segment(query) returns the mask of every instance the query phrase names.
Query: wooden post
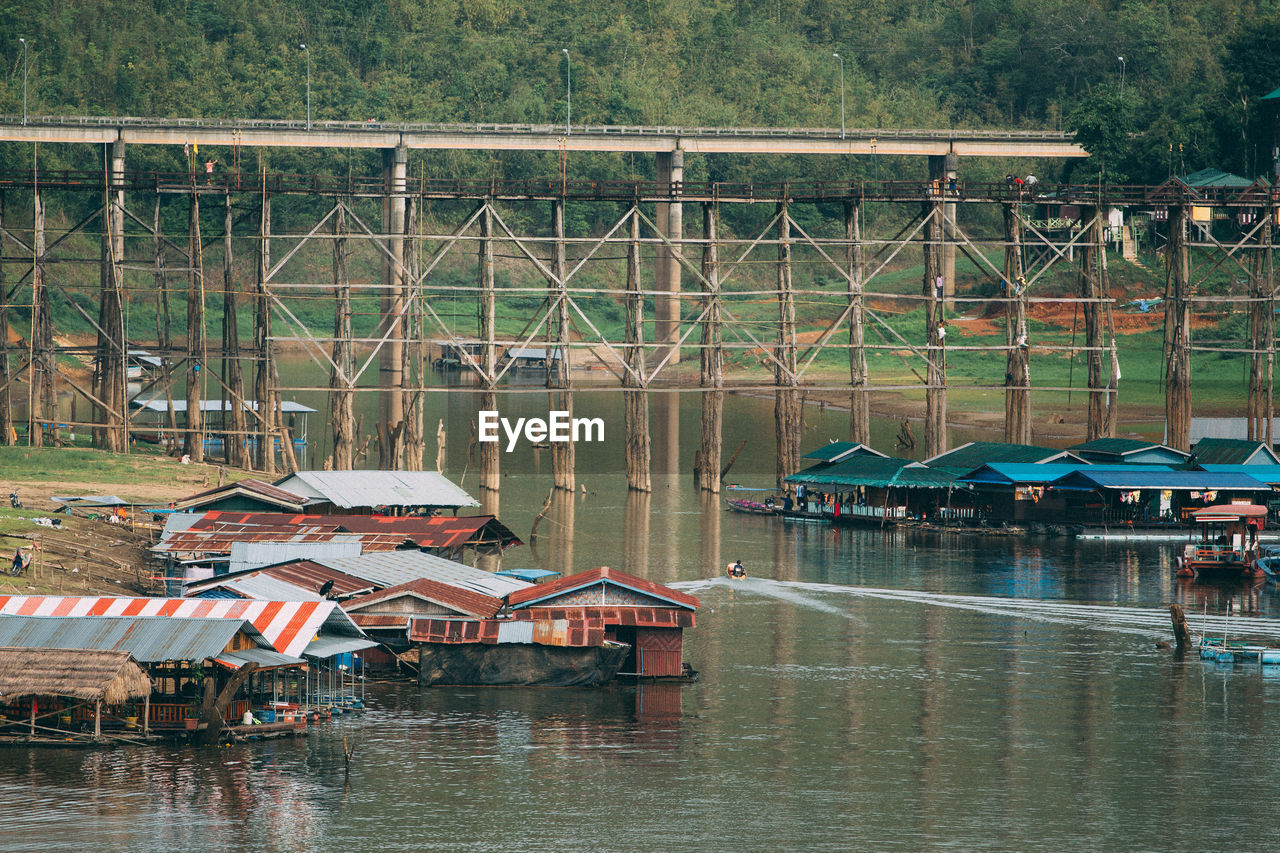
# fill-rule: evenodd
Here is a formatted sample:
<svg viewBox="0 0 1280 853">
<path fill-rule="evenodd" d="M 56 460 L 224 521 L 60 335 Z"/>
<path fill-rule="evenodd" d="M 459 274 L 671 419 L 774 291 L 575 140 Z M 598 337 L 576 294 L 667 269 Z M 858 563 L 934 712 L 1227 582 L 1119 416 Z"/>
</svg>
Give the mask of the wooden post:
<svg viewBox="0 0 1280 853">
<path fill-rule="evenodd" d="M 703 491 L 718 494 L 721 488 L 720 476 L 723 426 L 723 348 L 718 243 L 718 205 L 714 202 L 703 202 L 704 235 L 705 243 L 702 261 L 702 272 L 707 289 L 704 299 L 704 316 L 702 327 L 700 358 L 700 383 L 702 391 L 701 441 L 696 468 L 697 486 Z"/>
<path fill-rule="evenodd" d="M 355 463 L 356 426 L 352 378 L 354 373 L 354 357 L 352 345 L 352 317 L 351 286 L 348 273 L 347 254 L 346 206 L 344 200 L 338 199 L 333 224 L 333 243 L 332 270 L 335 303 L 334 336 L 332 355 L 334 366 L 330 378 L 330 408 L 332 421 L 333 447 L 329 466 L 334 470 L 351 470 Z"/>
<path fill-rule="evenodd" d="M 149 693 L 144 697 L 143 733 L 145 738 L 149 734 L 150 701 L 151 697 Z"/>
<path fill-rule="evenodd" d="M 1190 209 L 1186 203 L 1170 208 L 1167 253 L 1167 279 L 1165 301 L 1165 335 L 1164 354 L 1167 367 L 1166 380 L 1166 444 L 1176 450 L 1190 451 L 1190 390 L 1191 376 L 1190 277 L 1187 240 Z"/>
<path fill-rule="evenodd" d="M 418 232 L 417 216 L 420 206 L 414 198 L 407 198 L 405 204 L 405 220 L 402 261 L 405 272 L 401 304 L 406 309 L 402 324 L 406 340 L 402 350 L 402 408 L 405 414 L 405 424 L 403 448 L 403 466 L 405 470 L 422 471 L 425 452 L 424 391 L 425 342 L 423 338 L 420 295 L 417 283 L 417 257 L 415 236 Z"/>
<path fill-rule="evenodd" d="M 43 194 L 38 187 L 33 192 L 35 207 L 33 245 L 31 359 L 29 393 L 33 397 L 28 406 L 30 446 L 43 446 L 46 426 L 56 427 L 56 398 L 54 388 L 54 363 L 52 317 L 48 287 L 45 282 L 45 253 L 46 249 L 45 204 Z"/>
<path fill-rule="evenodd" d="M 1003 288 L 1007 355 L 1006 362 L 1005 422 L 1004 439 L 1006 443 L 1031 444 L 1031 431 L 1029 406 L 1030 388 L 1029 347 L 1027 306 L 1028 298 L 1023 261 L 1022 225 L 1017 206 L 1013 204 L 1004 204 L 1004 213 L 1006 243 Z"/>
<path fill-rule="evenodd" d="M 924 203 L 924 215 L 928 219 L 926 239 L 923 246 L 924 256 L 924 272 L 923 291 L 926 315 L 927 354 L 926 395 L 926 411 L 924 428 L 925 458 L 931 458 L 947 450 L 946 419 L 945 296 L 945 280 L 942 270 L 943 248 L 942 199 L 936 195 Z"/>
<path fill-rule="evenodd" d="M 9 334 L 9 298 L 4 269 L 3 240 L 0 240 L 0 445 L 11 446 L 16 443 L 12 411 L 11 375 Z M 5 194 L 0 190 L 0 228 L 3 228 Z"/>
<path fill-rule="evenodd" d="M 480 364 L 485 389 L 481 396 L 481 411 L 497 411 L 496 379 L 497 370 L 496 331 L 496 303 L 492 198 L 482 201 L 480 224 L 481 238 L 479 268 L 481 294 L 479 338 L 481 342 Z M 480 489 L 497 494 L 500 488 L 500 465 L 501 447 L 499 442 L 482 442 L 480 446 Z"/>
<path fill-rule="evenodd" d="M 260 173 L 261 189 L 255 304 L 255 329 L 254 342 L 257 365 L 255 380 L 255 392 L 258 422 L 258 449 L 257 468 L 268 475 L 276 471 L 274 446 L 276 414 L 278 410 L 274 403 L 274 362 L 271 350 L 271 319 L 268 286 L 268 278 L 271 267 L 270 242 L 271 218 L 271 198 L 266 189 L 265 167 Z"/>
<path fill-rule="evenodd" d="M 570 391 L 570 363 L 566 254 L 564 224 L 564 198 L 553 200 L 554 257 L 553 270 L 554 280 L 549 283 L 553 293 L 554 310 L 548 320 L 547 338 L 548 386 L 557 390 L 549 396 L 552 408 L 566 412 L 571 420 L 573 412 L 573 399 Z M 571 492 L 575 489 L 575 455 L 573 442 L 552 442 L 551 451 L 554 487 Z"/>
<path fill-rule="evenodd" d="M 187 306 L 187 420 L 183 451 L 194 462 L 202 462 L 204 458 L 204 440 L 205 434 L 201 406 L 204 371 L 207 366 L 207 343 L 205 321 L 203 259 L 198 190 L 193 182 L 190 199 L 189 236 L 189 264 Z"/>
<path fill-rule="evenodd" d="M 640 272 L 639 211 L 633 208 L 629 219 L 630 234 L 627 257 L 625 347 L 628 370 L 623 372 L 625 445 L 627 480 L 629 491 L 651 492 L 651 447 L 648 393 L 644 390 L 646 379 L 643 327 L 643 300 Z"/>
<path fill-rule="evenodd" d="M 99 402 L 94 405 L 96 427 L 93 431 L 95 445 L 112 452 L 121 452 L 126 449 L 123 412 L 126 396 L 126 345 L 123 318 L 123 211 L 124 143 L 118 140 L 104 147 L 106 164 L 102 215 L 103 227 L 101 252 L 99 315 L 93 391 Z"/>
<path fill-rule="evenodd" d="M 1183 609 L 1180 604 L 1174 603 L 1169 606 L 1173 630 L 1175 637 L 1177 652 L 1183 652 L 1192 644 L 1191 637 Z"/>
<path fill-rule="evenodd" d="M 778 254 L 778 325 L 776 345 L 775 384 L 775 423 L 777 452 L 776 469 L 776 486 L 783 489 L 785 478 L 799 470 L 799 453 L 802 424 L 802 415 L 796 378 L 797 362 L 794 296 L 792 286 L 790 224 L 788 203 L 784 201 L 779 204 L 777 228 Z"/>
<path fill-rule="evenodd" d="M 173 358 L 174 352 L 172 344 L 170 307 L 167 284 L 164 243 L 161 227 L 161 194 L 156 194 L 153 221 L 154 269 L 153 277 L 157 292 L 156 324 L 157 346 L 161 360 L 161 384 L 164 390 L 167 416 L 164 446 L 167 452 L 176 447 L 177 435 L 176 412 L 173 397 Z"/>
<path fill-rule="evenodd" d="M 623 571 L 643 577 L 648 577 L 649 561 L 649 549 L 654 540 L 651 534 L 652 500 L 652 493 L 646 490 L 631 490 L 626 494 L 623 523 Z"/>
<path fill-rule="evenodd" d="M 654 341 L 660 345 L 654 355 L 661 360 L 670 352 L 669 365 L 680 361 L 680 350 L 676 343 L 679 338 L 681 275 L 681 265 L 675 250 L 664 245 L 659 247 L 656 254 L 655 290 L 660 294 L 655 299 Z M 682 205 L 679 200 L 683 178 L 683 150 L 678 149 L 668 152 L 657 152 L 657 181 L 660 187 L 669 188 L 669 201 L 657 203 L 655 212 L 657 225 L 662 234 L 676 246 L 680 246 L 683 236 Z"/>
<path fill-rule="evenodd" d="M 404 259 L 405 198 L 407 167 L 407 148 L 402 145 L 384 151 L 384 170 L 383 229 L 387 236 L 387 250 L 383 263 L 385 291 L 382 300 L 382 315 L 389 337 L 380 354 L 380 382 L 382 401 L 382 428 L 378 433 L 384 437 L 380 444 L 380 467 L 385 470 L 402 468 L 404 463 L 403 424 L 405 417 L 403 394 L 403 352 L 405 340 L 405 326 L 401 314 L 405 298 L 403 269 L 400 264 Z"/>
<path fill-rule="evenodd" d="M 1265 441 L 1271 447 L 1273 407 L 1274 313 L 1269 264 L 1271 259 L 1271 226 L 1265 220 L 1269 212 L 1264 208 L 1258 212 L 1264 223 L 1260 228 L 1257 244 L 1249 262 L 1250 306 L 1250 378 L 1248 400 L 1248 440 Z"/>
<path fill-rule="evenodd" d="M 231 196 L 229 191 L 224 196 L 223 318 L 222 375 L 231 409 L 224 417 L 229 429 L 224 435 L 224 454 L 228 465 L 240 468 L 249 467 L 246 449 L 247 415 L 245 409 L 244 379 L 240 361 L 239 332 L 237 322 L 237 296 L 233 264 L 233 234 L 234 226 Z"/>
<path fill-rule="evenodd" d="M 94 738 L 101 738 L 101 716 L 102 702 L 101 697 L 95 700 L 94 711 Z"/>
<path fill-rule="evenodd" d="M 862 236 L 862 200 L 844 202 L 844 217 L 846 252 L 846 264 L 848 276 L 849 332 L 850 351 L 849 356 L 851 384 L 850 391 L 850 437 L 853 442 L 864 444 L 870 443 L 869 377 L 864 338 L 864 313 L 863 294 L 865 282 L 865 263 Z"/>
<path fill-rule="evenodd" d="M 1084 317 L 1088 398 L 1086 439 L 1090 441 L 1107 436 L 1107 408 L 1109 404 L 1103 372 L 1103 333 L 1102 324 L 1105 308 L 1101 301 L 1104 297 L 1106 268 L 1101 212 L 1100 208 L 1091 219 L 1089 238 L 1082 246 L 1081 259 L 1081 297 L 1086 300 L 1081 307 Z"/>
</svg>

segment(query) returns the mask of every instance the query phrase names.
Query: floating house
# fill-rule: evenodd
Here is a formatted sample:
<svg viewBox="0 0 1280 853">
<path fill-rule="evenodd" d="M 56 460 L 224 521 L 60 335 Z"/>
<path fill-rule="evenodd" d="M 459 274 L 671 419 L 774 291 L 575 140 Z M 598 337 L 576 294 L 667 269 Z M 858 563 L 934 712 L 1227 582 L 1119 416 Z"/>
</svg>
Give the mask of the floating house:
<svg viewBox="0 0 1280 853">
<path fill-rule="evenodd" d="M 136 702 L 148 707 L 152 691 L 151 680 L 129 652 L 95 649 L 82 649 L 3 647 L 0 651 L 0 741 L 55 739 L 65 742 L 81 739 L 81 734 L 57 727 L 59 718 L 76 709 L 92 714 L 95 737 L 101 737 L 105 709 L 125 708 Z"/>
<path fill-rule="evenodd" d="M 315 693 L 305 688 L 334 655 L 375 646 L 333 602 L 322 600 L 196 600 L 156 598 L 14 596 L 0 598 L 0 649 L 103 651 L 128 654 L 148 675 L 152 688 L 141 710 L 136 705 L 103 707 L 91 712 L 86 706 L 59 706 L 58 726 L 66 730 L 116 728 L 136 725 L 143 731 L 188 729 L 184 721 L 199 709 L 204 727 L 235 724 L 249 710 L 280 698 L 282 684 L 290 683 L 301 701 Z M 219 695 L 216 718 L 209 718 L 210 709 L 200 704 L 204 676 L 212 676 Z M 283 670 L 291 671 L 291 679 L 280 679 Z"/>
<path fill-rule="evenodd" d="M 173 504 L 172 509 L 181 512 L 232 511 L 253 512 L 280 512 L 301 513 L 312 501 L 305 497 L 257 479 L 250 478 L 231 483 L 193 495 Z"/>
<path fill-rule="evenodd" d="M 912 519 L 931 518 L 959 518 L 972 516 L 972 501 L 966 494 L 970 488 L 947 472 L 932 469 L 917 461 L 861 451 L 841 455 L 833 462 L 823 460 L 786 478 L 786 484 L 795 487 L 795 512 L 802 515 L 828 519 L 837 523 L 859 523 L 890 524 Z"/>
<path fill-rule="evenodd" d="M 1064 463 L 1089 464 L 1082 456 L 1067 450 L 1001 442 L 972 441 L 954 449 L 925 460 L 924 464 L 933 469 L 947 472 L 959 477 L 989 463 L 1020 463 L 1031 464 Z"/>
<path fill-rule="evenodd" d="M 1218 503 L 1230 503 L 1234 498 L 1261 504 L 1272 491 L 1270 486 L 1249 475 L 1240 473 L 1219 473 L 1196 470 L 1160 470 L 1145 466 L 1103 467 L 1093 466 L 1069 473 L 1050 483 L 1049 490 L 1064 496 L 1060 518 L 1063 522 L 1099 525 L 1131 524 L 1162 520 L 1183 521 L 1195 510 Z"/>
<path fill-rule="evenodd" d="M 1275 450 L 1267 446 L 1264 442 L 1224 438 L 1203 438 L 1193 446 L 1189 464 L 1198 467 L 1214 465 L 1280 466 L 1280 459 Z"/>
<path fill-rule="evenodd" d="M 134 437 L 146 441 L 161 443 L 174 437 L 170 435 L 169 412 L 172 405 L 176 429 L 180 433 L 186 429 L 188 402 L 184 399 L 153 398 L 148 400 L 133 399 L 129 404 L 133 412 L 131 419 L 131 432 Z M 205 399 L 198 402 L 202 414 L 206 448 L 215 454 L 223 451 L 223 432 L 228 429 L 227 418 L 233 407 L 233 401 L 222 399 Z M 308 418 L 318 410 L 293 401 L 281 401 L 279 412 L 282 423 L 289 428 L 295 451 L 300 456 L 306 449 L 308 438 Z M 246 412 L 256 412 L 258 408 L 257 400 L 243 400 L 241 405 Z M 253 436 L 242 436 L 247 447 L 256 447 L 257 438 Z"/>
<path fill-rule="evenodd" d="M 622 673 L 642 677 L 680 677 L 687 671 L 683 659 L 683 630 L 694 627 L 699 600 L 678 590 L 607 567 L 600 568 L 536 585 L 507 595 L 514 619 L 546 623 L 564 621 L 590 626 L 603 625 L 603 639 L 630 644 L 630 651 L 623 662 Z"/>
<path fill-rule="evenodd" d="M 1185 464 L 1191 454 L 1161 444 L 1135 439 L 1113 438 L 1101 438 L 1071 446 L 1067 449 L 1089 463 L 1109 465 L 1128 464 L 1160 465 L 1171 466 Z"/>
</svg>

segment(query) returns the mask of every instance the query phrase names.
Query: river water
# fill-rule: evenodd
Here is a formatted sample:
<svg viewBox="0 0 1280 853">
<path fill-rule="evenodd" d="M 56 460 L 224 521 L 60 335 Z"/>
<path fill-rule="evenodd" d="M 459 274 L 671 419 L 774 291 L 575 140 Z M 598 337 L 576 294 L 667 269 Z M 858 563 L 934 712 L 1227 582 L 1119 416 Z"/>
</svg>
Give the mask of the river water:
<svg viewBox="0 0 1280 853">
<path fill-rule="evenodd" d="M 1172 577 L 1170 545 L 829 528 L 730 513 L 694 492 L 687 468 L 697 436 L 696 397 L 654 405 L 655 491 L 650 497 L 627 496 L 618 446 L 623 436 L 614 396 L 582 394 L 574 410 L 606 417 L 606 445 L 578 445 L 578 478 L 588 491 L 559 498 L 539 527 L 536 545 L 508 551 L 503 566 L 546 566 L 567 572 L 606 564 L 685 589 L 701 599 L 697 627 L 686 634 L 686 660 L 701 673 L 698 683 L 577 689 L 443 688 L 367 684 L 367 713 L 315 726 L 310 737 L 209 749 L 155 747 L 101 751 L 13 748 L 0 753 L 0 848 L 7 850 L 557 850 L 1273 850 L 1273 810 L 1280 788 L 1280 676 L 1249 667 L 1221 668 L 1156 647 L 1170 636 L 1166 605 L 1182 601 L 1196 629 L 1203 613 L 1221 614 L 1229 598 L 1245 616 L 1231 619 L 1231 632 L 1277 635 L 1280 600 L 1271 588 L 1179 586 Z M 764 488 L 772 478 L 771 403 L 735 396 L 726 404 L 727 446 L 749 443 L 729 479 Z M 523 446 L 505 458 L 500 516 L 525 539 L 549 488 L 550 458 Z M 450 432 L 448 473 L 474 490 L 476 473 L 467 466 L 467 395 L 450 395 L 440 413 Z M 805 450 L 839 433 L 843 412 L 813 416 Z M 525 394 L 503 408 L 545 412 L 545 396 Z M 729 560 L 742 559 L 751 577 L 731 582 L 720 574 Z M 343 766 L 344 741 L 354 749 L 350 769 Z"/>
</svg>

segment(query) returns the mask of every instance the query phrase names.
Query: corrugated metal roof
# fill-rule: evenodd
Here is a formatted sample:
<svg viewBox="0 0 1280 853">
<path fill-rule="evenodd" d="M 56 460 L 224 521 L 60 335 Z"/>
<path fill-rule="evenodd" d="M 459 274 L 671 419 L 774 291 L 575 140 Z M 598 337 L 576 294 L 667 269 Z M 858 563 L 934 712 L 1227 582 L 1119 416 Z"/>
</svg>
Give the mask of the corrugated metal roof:
<svg viewBox="0 0 1280 853">
<path fill-rule="evenodd" d="M 321 600 L 315 589 L 308 589 L 264 573 L 258 573 L 224 580 L 217 587 L 234 593 L 240 598 L 260 600 Z M 212 590 L 207 587 L 200 597 L 209 597 L 206 593 Z"/>
<path fill-rule="evenodd" d="M 343 509 L 385 506 L 478 507 L 480 503 L 441 474 L 433 471 L 300 471 L 278 481 L 274 485 L 310 498 L 321 498 Z"/>
<path fill-rule="evenodd" d="M 234 495 L 244 495 L 282 506 L 299 512 L 309 499 L 260 480 L 250 478 L 195 494 L 175 503 L 175 509 L 182 509 L 207 504 Z"/>
<path fill-rule="evenodd" d="M 836 441 L 804 454 L 801 458 L 812 459 L 827 462 L 834 462 L 846 457 L 855 453 L 863 453 L 881 457 L 885 457 L 886 455 L 863 444 L 854 442 Z"/>
<path fill-rule="evenodd" d="M 1075 471 L 1132 471 L 1137 466 L 1121 465 L 1092 465 L 1080 463 L 992 463 L 981 467 L 960 478 L 963 482 L 997 484 L 1044 484 L 1052 482 Z M 1173 471 L 1171 467 L 1164 465 L 1143 465 L 1135 470 L 1158 471 Z"/>
<path fill-rule="evenodd" d="M 503 598 L 476 592 L 458 585 L 425 578 L 419 578 L 389 588 L 352 599 L 343 604 L 343 608 L 350 612 L 367 608 L 384 601 L 407 597 L 418 598 L 449 609 L 459 614 L 479 618 L 490 618 L 496 615 L 503 606 Z"/>
<path fill-rule="evenodd" d="M 362 553 L 362 543 L 358 541 L 326 541 L 322 542 L 235 542 L 231 543 L 229 570 L 232 574 L 290 561 L 306 559 L 313 557 L 330 558 L 353 557 Z"/>
<path fill-rule="evenodd" d="M 1097 470 L 1093 467 L 1079 470 L 1064 476 L 1051 484 L 1052 488 L 1064 490 L 1091 490 L 1097 488 L 1127 490 L 1150 489 L 1185 491 L 1271 491 L 1270 487 L 1249 475 L 1230 473 L 1215 473 L 1200 471 L 1151 471 L 1148 466 L 1134 466 L 1128 469 Z"/>
<path fill-rule="evenodd" d="M 140 662 L 203 660 L 221 653 L 242 627 L 242 621 L 216 618 L 194 618 L 177 620 L 154 616 L 68 617 L 4 615 L 0 619 L 0 646 L 31 648 L 75 648 L 126 651 Z"/>
<path fill-rule="evenodd" d="M 658 583 L 606 567 L 599 568 L 529 587 L 521 591 L 511 593 L 507 599 L 510 606 L 531 607 L 585 587 L 607 583 L 639 592 L 670 603 L 676 606 L 696 610 L 700 604 L 697 598 Z"/>
<path fill-rule="evenodd" d="M 264 574 L 316 593 L 327 581 L 333 581 L 329 596 L 334 599 L 373 590 L 377 585 L 365 579 L 357 578 L 307 560 L 303 560 L 252 570 L 252 574 Z M 187 584 L 188 595 L 202 595 L 206 591 L 225 582 L 245 575 L 226 575 Z"/>
<path fill-rule="evenodd" d="M 1273 451 L 1262 442 L 1239 439 L 1219 438 L 1204 438 L 1197 442 L 1192 449 L 1190 461 L 1194 465 L 1217 464 L 1258 464 L 1271 465 L 1280 464 L 1280 460 Z"/>
<path fill-rule="evenodd" d="M 303 652 L 304 656 L 316 659 L 322 659 L 345 653 L 358 651 L 380 645 L 377 641 L 364 637 L 349 637 L 324 634 L 319 636 L 309 644 Z"/>
<path fill-rule="evenodd" d="M 786 482 L 810 485 L 846 487 L 864 486 L 878 488 L 890 487 L 943 489 L 961 487 L 949 473 L 935 470 L 909 459 L 863 455 L 857 455 L 831 465 L 806 469 L 786 478 Z"/>
<path fill-rule="evenodd" d="M 371 581 L 382 587 L 391 587 L 420 578 L 427 578 L 498 598 L 502 598 L 513 592 L 527 588 L 532 585 L 513 578 L 500 576 L 437 556 L 419 551 L 375 552 L 351 558 L 330 559 L 311 561 L 351 576 Z"/>
<path fill-rule="evenodd" d="M 1254 182 L 1250 179 L 1235 175 L 1216 168 L 1206 168 L 1180 178 L 1188 187 L 1205 188 L 1230 188 L 1251 186 Z"/>
<path fill-rule="evenodd" d="M 952 450 L 928 459 L 923 463 L 930 467 L 952 470 L 962 469 L 956 473 L 971 471 L 987 463 L 1002 462 L 1044 463 L 1054 461 L 1084 461 L 1068 451 L 1037 446 L 998 442 L 972 441 Z"/>
<path fill-rule="evenodd" d="M 74 619 L 80 617 L 166 617 L 175 624 L 187 619 L 221 619 L 237 626 L 246 623 L 246 632 L 261 638 L 276 651 L 296 656 L 326 623 L 339 632 L 361 633 L 333 601 L 283 601 L 100 597 L 0 596 L 0 616 L 36 616 Z"/>
<path fill-rule="evenodd" d="M 215 662 L 219 663 L 234 669 L 238 669 L 246 663 L 252 662 L 263 668 L 270 668 L 284 666 L 294 666 L 304 663 L 303 659 L 279 653 L 268 649 L 256 648 L 223 652 L 214 658 Z"/>
<path fill-rule="evenodd" d="M 1244 474 L 1272 486 L 1280 485 L 1280 466 L 1264 465 L 1239 465 L 1217 464 L 1205 464 L 1200 466 L 1203 470 L 1215 473 L 1229 473 Z"/>
</svg>

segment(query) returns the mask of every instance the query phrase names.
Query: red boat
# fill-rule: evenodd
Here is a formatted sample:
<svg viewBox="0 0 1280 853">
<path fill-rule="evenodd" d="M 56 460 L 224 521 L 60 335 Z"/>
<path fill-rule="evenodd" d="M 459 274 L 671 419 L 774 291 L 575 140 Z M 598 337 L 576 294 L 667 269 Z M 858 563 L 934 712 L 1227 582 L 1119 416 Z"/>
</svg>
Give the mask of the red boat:
<svg viewBox="0 0 1280 853">
<path fill-rule="evenodd" d="M 1193 511 L 1190 520 L 1193 526 L 1192 540 L 1185 545 L 1182 554 L 1176 558 L 1177 574 L 1181 577 L 1199 576 L 1227 578 L 1260 577 L 1267 573 L 1258 565 L 1258 531 L 1265 527 L 1267 507 L 1253 504 L 1225 504 L 1207 507 Z"/>
</svg>

